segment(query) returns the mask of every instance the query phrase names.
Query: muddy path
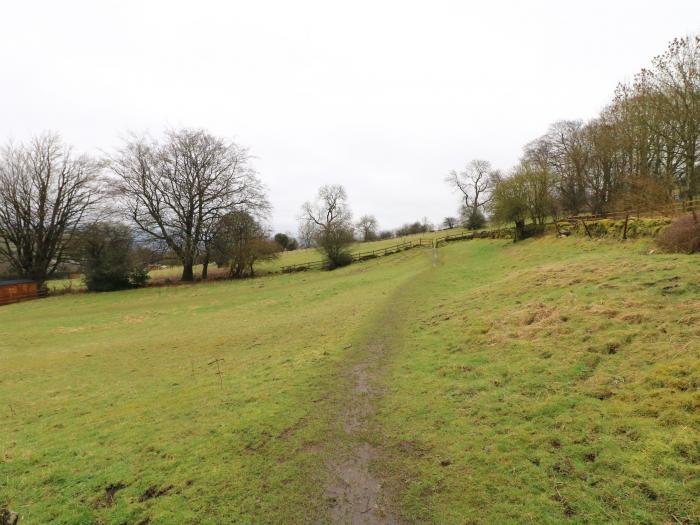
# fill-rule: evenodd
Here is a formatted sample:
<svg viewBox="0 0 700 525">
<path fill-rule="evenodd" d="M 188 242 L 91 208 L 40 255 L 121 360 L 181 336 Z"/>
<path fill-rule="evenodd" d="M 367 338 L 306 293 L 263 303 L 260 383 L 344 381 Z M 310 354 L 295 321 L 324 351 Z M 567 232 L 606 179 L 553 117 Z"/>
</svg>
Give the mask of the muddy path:
<svg viewBox="0 0 700 525">
<path fill-rule="evenodd" d="M 333 456 L 328 465 L 331 476 L 326 492 L 327 498 L 331 502 L 330 515 L 332 523 L 347 525 L 399 524 L 392 512 L 390 499 L 383 486 L 381 480 L 371 470 L 371 462 L 381 452 L 370 440 L 368 425 L 369 420 L 374 413 L 373 405 L 381 391 L 377 383 L 377 370 L 380 368 L 387 349 L 383 339 L 368 342 L 362 357 L 350 370 L 352 386 L 342 404 L 339 421 L 345 439 L 334 447 Z"/>
<path fill-rule="evenodd" d="M 376 429 L 376 418 L 377 404 L 383 394 L 383 382 L 387 379 L 385 372 L 391 356 L 391 351 L 400 340 L 402 312 L 404 308 L 410 308 L 413 293 L 416 286 L 420 287 L 420 277 L 422 273 L 436 271 L 437 255 L 428 251 L 414 255 L 422 258 L 422 265 L 407 271 L 398 285 L 372 313 L 372 323 L 365 332 L 365 338 L 349 352 L 347 362 L 341 373 L 343 380 L 336 397 L 335 434 L 329 437 L 327 467 L 329 481 L 324 489 L 331 523 L 346 525 L 372 525 L 376 524 L 397 525 L 403 522 L 399 515 L 396 495 L 383 482 L 381 475 L 374 468 L 383 451 Z"/>
</svg>

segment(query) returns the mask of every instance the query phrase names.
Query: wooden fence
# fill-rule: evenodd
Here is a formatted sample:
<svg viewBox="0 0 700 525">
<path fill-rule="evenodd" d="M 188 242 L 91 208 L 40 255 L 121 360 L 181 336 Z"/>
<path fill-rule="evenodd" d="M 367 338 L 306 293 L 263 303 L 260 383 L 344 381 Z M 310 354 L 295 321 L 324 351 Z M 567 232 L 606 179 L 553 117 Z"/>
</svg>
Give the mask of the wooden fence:
<svg viewBox="0 0 700 525">
<path fill-rule="evenodd" d="M 593 221 L 606 219 L 615 220 L 623 220 L 627 218 L 638 218 L 673 217 L 685 213 L 690 213 L 694 211 L 700 211 L 700 198 L 686 201 L 678 201 L 651 208 L 641 209 L 633 209 L 612 211 L 600 214 L 581 214 L 568 217 L 564 220 L 578 221 L 580 220 Z"/>
<path fill-rule="evenodd" d="M 612 211 L 607 213 L 570 216 L 558 221 L 551 220 L 542 226 L 558 226 L 558 222 L 582 223 L 588 232 L 586 221 L 594 222 L 598 220 L 608 219 L 613 220 L 626 220 L 634 218 L 672 217 L 684 213 L 695 211 L 700 211 L 700 198 L 688 201 L 681 201 L 658 207 L 652 209 L 638 210 Z M 455 234 L 450 234 L 429 239 L 421 238 L 381 249 L 352 254 L 352 262 L 361 261 L 387 255 L 422 246 L 439 247 L 449 242 L 461 240 L 469 240 L 479 238 L 513 238 L 514 228 L 499 228 Z M 327 262 L 322 260 L 285 266 L 281 266 L 281 273 L 287 273 L 316 269 L 323 269 L 327 267 Z"/>
<path fill-rule="evenodd" d="M 352 254 L 352 262 L 362 261 L 384 256 L 419 247 L 438 247 L 450 242 L 460 240 L 468 240 L 476 238 L 493 238 L 501 236 L 505 233 L 512 235 L 512 229 L 504 229 L 485 230 L 480 232 L 472 232 L 448 235 L 428 239 L 420 238 L 416 240 L 407 241 L 393 246 L 362 252 Z M 281 268 L 281 273 L 290 273 L 294 272 L 318 269 L 323 269 L 327 267 L 327 261 L 321 260 L 283 266 Z"/>
<path fill-rule="evenodd" d="M 20 294 L 9 296 L 0 297 L 0 306 L 11 304 L 23 301 L 35 299 L 45 297 L 49 294 L 47 289 L 40 289 L 36 291 Z"/>
<path fill-rule="evenodd" d="M 408 241 L 388 247 L 369 251 L 354 253 L 352 256 L 352 262 L 367 260 L 391 254 L 410 249 L 415 247 L 428 245 L 432 246 L 432 240 L 422 238 L 414 241 Z M 288 273 L 316 269 L 324 269 L 327 265 L 327 261 L 323 260 L 319 260 L 309 262 L 283 266 L 281 268 L 281 273 Z"/>
</svg>

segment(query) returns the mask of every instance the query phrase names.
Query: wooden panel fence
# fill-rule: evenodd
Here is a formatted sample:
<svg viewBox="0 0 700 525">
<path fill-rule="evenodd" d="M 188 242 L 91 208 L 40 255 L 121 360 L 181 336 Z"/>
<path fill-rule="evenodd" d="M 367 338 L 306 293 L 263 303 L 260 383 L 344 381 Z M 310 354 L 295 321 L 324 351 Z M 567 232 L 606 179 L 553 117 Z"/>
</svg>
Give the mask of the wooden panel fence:
<svg viewBox="0 0 700 525">
<path fill-rule="evenodd" d="M 47 289 L 38 289 L 38 290 L 21 293 L 10 295 L 4 295 L 0 296 L 0 306 L 11 304 L 23 301 L 35 299 L 45 297 L 49 294 Z"/>
</svg>

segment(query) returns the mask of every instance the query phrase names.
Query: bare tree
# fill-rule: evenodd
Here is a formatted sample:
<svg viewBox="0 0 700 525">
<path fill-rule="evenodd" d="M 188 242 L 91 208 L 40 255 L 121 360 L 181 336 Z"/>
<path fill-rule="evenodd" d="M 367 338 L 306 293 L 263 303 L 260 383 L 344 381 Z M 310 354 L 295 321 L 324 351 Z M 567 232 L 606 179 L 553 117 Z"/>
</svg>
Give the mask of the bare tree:
<svg viewBox="0 0 700 525">
<path fill-rule="evenodd" d="M 212 255 L 218 266 L 230 265 L 229 278 L 239 278 L 249 276 L 254 276 L 254 264 L 260 260 L 268 260 L 276 257 L 283 248 L 276 241 L 268 239 L 268 234 L 262 224 L 249 213 L 244 211 L 237 211 L 227 214 L 221 218 L 210 247 Z"/>
<path fill-rule="evenodd" d="M 495 221 L 502 223 L 507 223 L 511 222 L 515 224 L 514 235 L 514 241 L 522 240 L 526 235 L 526 221 L 528 217 L 542 232 L 547 217 L 553 213 L 554 201 L 552 193 L 553 186 L 550 172 L 537 165 L 522 162 L 514 168 L 511 177 L 498 178 L 493 191 L 493 198 L 489 205 Z"/>
<path fill-rule="evenodd" d="M 445 228 L 449 229 L 453 229 L 458 223 L 458 219 L 455 217 L 450 217 L 445 217 L 442 224 Z"/>
<path fill-rule="evenodd" d="M 320 188 L 315 203 L 307 202 L 302 207 L 302 214 L 300 220 L 302 224 L 301 228 L 311 231 L 317 244 L 325 253 L 331 268 L 347 264 L 351 261 L 347 248 L 353 242 L 353 234 L 352 215 L 347 203 L 347 195 L 342 185 L 325 185 Z"/>
<path fill-rule="evenodd" d="M 59 136 L 54 134 L 46 134 L 32 139 L 28 144 L 8 145 L 0 153 L 0 257 L 6 259 L 13 270 L 21 276 L 37 281 L 42 287 L 46 281 L 66 259 L 68 248 L 78 227 L 97 202 L 100 191 L 99 182 L 100 164 L 86 156 L 74 156 L 70 147 L 63 144 Z"/>
<path fill-rule="evenodd" d="M 316 246 L 315 232 L 316 234 L 316 225 L 312 222 L 306 220 L 302 217 L 300 221 L 299 220 L 298 233 L 299 243 L 302 248 L 310 248 Z"/>
<path fill-rule="evenodd" d="M 490 201 L 494 178 L 498 176 L 499 172 L 493 169 L 489 161 L 475 159 L 469 162 L 463 171 L 459 172 L 452 170 L 446 178 L 445 181 L 462 194 L 464 205 L 470 210 L 470 214 L 476 215 L 480 213 L 482 208 Z"/>
<path fill-rule="evenodd" d="M 700 191 L 700 172 L 698 165 L 700 158 L 700 36 L 673 39 L 664 54 L 653 59 L 651 70 L 643 70 L 636 78 L 638 86 L 645 85 L 652 90 L 655 96 L 649 98 L 658 118 L 651 120 L 650 131 L 664 139 L 667 151 L 677 158 L 679 171 L 677 185 L 685 198 L 691 199 L 697 196 Z"/>
<path fill-rule="evenodd" d="M 193 267 L 200 252 L 208 253 L 208 242 L 216 235 L 215 226 L 226 213 L 242 210 L 255 214 L 264 212 L 269 208 L 262 185 L 250 163 L 250 158 L 246 149 L 201 130 L 169 131 L 162 143 L 142 138 L 132 138 L 111 160 L 110 166 L 118 179 L 118 190 L 129 216 L 139 228 L 154 238 L 163 242 L 177 255 L 183 266 L 182 281 L 194 280 Z"/>
<path fill-rule="evenodd" d="M 369 241 L 373 241 L 377 239 L 378 221 L 373 215 L 362 215 L 356 225 L 356 227 L 363 241 L 367 242 Z"/>
</svg>

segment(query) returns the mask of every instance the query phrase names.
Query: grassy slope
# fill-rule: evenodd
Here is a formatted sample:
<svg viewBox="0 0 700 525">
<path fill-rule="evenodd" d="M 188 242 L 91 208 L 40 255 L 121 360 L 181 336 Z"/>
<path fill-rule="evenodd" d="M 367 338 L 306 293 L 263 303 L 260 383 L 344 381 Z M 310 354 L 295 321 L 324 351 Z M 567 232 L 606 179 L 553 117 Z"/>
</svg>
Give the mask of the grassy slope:
<svg viewBox="0 0 700 525">
<path fill-rule="evenodd" d="M 315 518 L 323 505 L 324 444 L 335 384 L 353 342 L 382 299 L 430 262 L 425 252 L 416 251 L 332 272 L 264 278 L 254 280 L 61 297 L 0 308 L 0 502 L 20 512 L 25 523 L 136 523 L 148 517 L 152 523 L 302 523 Z M 140 501 L 150 486 L 167 491 L 167 495 Z M 124 484 L 111 501 L 106 492 L 107 486 Z M 221 382 L 211 361 L 221 357 Z"/>
<path fill-rule="evenodd" d="M 698 523 L 700 519 L 700 258 L 677 255 L 647 255 L 648 245 L 547 239 L 512 245 L 499 242 L 457 243 L 440 251 L 441 267 L 422 275 L 402 309 L 403 328 L 395 337 L 393 363 L 383 379 L 388 387 L 376 424 L 378 440 L 387 446 L 387 457 L 378 468 L 389 478 L 400 496 L 401 512 L 412 521 L 439 523 L 571 522 L 590 523 Z"/>
<path fill-rule="evenodd" d="M 315 261 L 323 260 L 323 254 L 319 250 L 311 248 L 281 253 L 277 259 L 256 264 L 256 273 L 263 274 L 279 271 L 282 266 L 298 264 Z M 468 231 L 461 228 L 413 235 L 369 242 L 356 242 L 351 247 L 351 252 L 356 253 L 382 249 L 406 242 L 421 239 L 430 239 L 447 235 L 456 235 Z M 164 269 L 151 271 L 150 274 L 153 280 L 163 280 L 168 279 L 178 281 L 183 270 L 179 265 Z M 81 279 L 57 279 L 49 281 L 50 288 L 54 290 L 61 290 L 69 286 L 76 290 L 85 289 Z M 212 264 L 209 271 L 213 274 L 218 272 L 216 265 Z M 196 265 L 194 274 L 198 275 L 201 271 L 201 265 Z"/>
<path fill-rule="evenodd" d="M 584 239 L 545 239 L 513 245 L 503 241 L 460 242 L 439 250 L 440 266 L 431 268 L 429 251 L 417 250 L 333 272 L 278 276 L 240 282 L 153 289 L 111 294 L 70 296 L 0 308 L 0 445 L 0 501 L 22 512 L 27 522 L 90 523 L 131 523 L 147 517 L 154 523 L 238 521 L 304 523 L 323 516 L 323 473 L 339 401 L 337 392 L 369 331 L 385 330 L 393 343 L 382 379 L 386 387 L 372 433 L 387 455 L 373 465 L 393 489 L 405 519 L 431 523 L 578 522 L 671 522 L 700 514 L 695 497 L 700 490 L 700 312 L 699 258 L 646 253 L 645 243 L 590 242 Z M 166 496 L 138 501 L 151 485 L 171 488 Z M 126 484 L 110 507 L 104 488 L 119 481 Z M 209 362 L 222 357 L 223 387 Z"/>
</svg>

